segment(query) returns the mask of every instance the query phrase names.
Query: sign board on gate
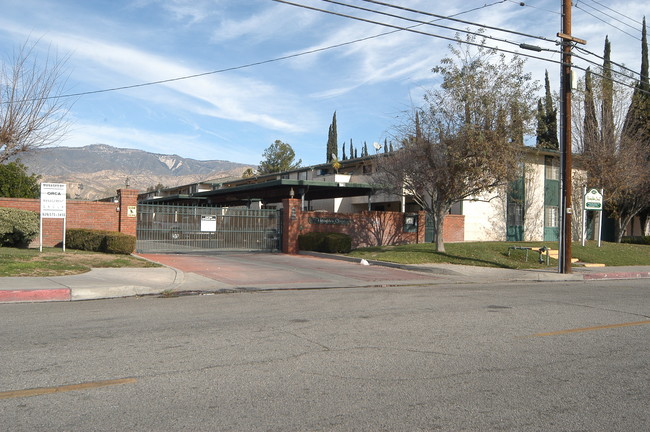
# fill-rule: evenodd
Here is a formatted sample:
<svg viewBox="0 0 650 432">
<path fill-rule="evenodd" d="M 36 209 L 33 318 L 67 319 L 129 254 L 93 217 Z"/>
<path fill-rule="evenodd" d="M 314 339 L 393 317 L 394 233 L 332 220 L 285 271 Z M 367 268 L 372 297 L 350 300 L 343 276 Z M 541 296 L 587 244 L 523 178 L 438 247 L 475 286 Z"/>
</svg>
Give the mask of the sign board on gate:
<svg viewBox="0 0 650 432">
<path fill-rule="evenodd" d="M 42 218 L 66 218 L 66 184 L 48 183 L 41 183 L 41 205 L 40 209 Z"/>
<path fill-rule="evenodd" d="M 585 194 L 584 199 L 584 210 L 603 211 L 603 195 L 596 189 L 591 189 Z"/>
</svg>

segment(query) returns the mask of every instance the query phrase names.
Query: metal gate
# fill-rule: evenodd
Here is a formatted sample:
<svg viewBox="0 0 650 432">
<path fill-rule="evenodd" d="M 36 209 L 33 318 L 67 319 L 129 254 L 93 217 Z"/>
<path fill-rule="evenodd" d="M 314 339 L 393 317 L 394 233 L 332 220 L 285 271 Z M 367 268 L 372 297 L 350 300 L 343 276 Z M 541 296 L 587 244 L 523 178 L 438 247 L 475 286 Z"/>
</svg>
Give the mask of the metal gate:
<svg viewBox="0 0 650 432">
<path fill-rule="evenodd" d="M 189 206 L 158 204 L 139 204 L 137 214 L 137 234 L 136 251 L 140 253 L 175 252 L 192 252 L 218 250 L 276 251 L 281 248 L 281 212 L 277 210 L 253 210 L 238 208 Z"/>
</svg>

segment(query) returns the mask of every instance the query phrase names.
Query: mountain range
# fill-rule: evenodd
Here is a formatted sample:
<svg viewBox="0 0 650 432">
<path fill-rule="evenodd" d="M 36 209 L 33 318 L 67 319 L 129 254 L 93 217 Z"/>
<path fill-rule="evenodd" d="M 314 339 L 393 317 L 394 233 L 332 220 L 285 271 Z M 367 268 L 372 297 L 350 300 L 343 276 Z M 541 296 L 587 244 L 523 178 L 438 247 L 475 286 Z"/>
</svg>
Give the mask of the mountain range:
<svg viewBox="0 0 650 432">
<path fill-rule="evenodd" d="M 102 144 L 95 144 L 82 147 L 56 147 L 37 149 L 19 155 L 20 162 L 27 166 L 28 173 L 40 175 L 42 182 L 67 183 L 67 191 L 71 198 L 88 199 L 92 200 L 116 195 L 116 189 L 127 187 L 143 191 L 161 184 L 167 187 L 232 177 L 240 177 L 246 169 L 254 166 L 222 160 L 197 160 L 174 155 L 152 153 L 134 149 L 118 148 Z"/>
</svg>

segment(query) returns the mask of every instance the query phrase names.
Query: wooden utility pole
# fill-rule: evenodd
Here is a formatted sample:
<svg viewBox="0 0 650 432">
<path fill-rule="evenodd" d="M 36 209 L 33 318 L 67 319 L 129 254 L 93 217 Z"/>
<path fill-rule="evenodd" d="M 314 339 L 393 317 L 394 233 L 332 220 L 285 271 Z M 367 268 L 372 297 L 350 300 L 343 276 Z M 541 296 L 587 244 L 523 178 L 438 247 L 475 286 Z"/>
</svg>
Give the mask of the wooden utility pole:
<svg viewBox="0 0 650 432">
<path fill-rule="evenodd" d="M 560 236 L 559 273 L 571 273 L 572 269 L 571 256 L 571 248 L 572 232 L 571 228 L 572 218 L 572 138 L 571 133 L 572 125 L 571 114 L 572 72 L 571 64 L 572 60 L 572 43 L 586 44 L 586 41 L 571 36 L 571 0 L 562 0 L 562 31 L 556 35 L 562 40 L 561 91 L 561 101 L 560 105 L 561 117 L 560 143 L 562 184 L 560 210 Z"/>
</svg>

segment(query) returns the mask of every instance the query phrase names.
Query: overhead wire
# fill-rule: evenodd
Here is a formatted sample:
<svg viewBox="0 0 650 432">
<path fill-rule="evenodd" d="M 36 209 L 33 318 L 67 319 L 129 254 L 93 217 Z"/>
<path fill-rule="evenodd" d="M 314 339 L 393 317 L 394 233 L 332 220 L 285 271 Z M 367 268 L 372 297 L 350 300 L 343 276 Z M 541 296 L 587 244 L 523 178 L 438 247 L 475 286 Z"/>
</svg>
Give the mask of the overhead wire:
<svg viewBox="0 0 650 432">
<path fill-rule="evenodd" d="M 19 102 L 29 102 L 41 100 L 78 97 L 89 95 L 132 89 L 163 84 L 206 76 L 253 67 L 286 60 L 325 51 L 342 47 L 388 35 L 401 31 L 398 29 L 348 41 L 300 52 L 274 58 L 226 68 L 200 73 L 161 80 L 147 82 L 110 88 L 87 91 L 47 97 L 22 100 Z M 492 3 L 487 3 L 483 5 L 459 12 L 448 17 L 453 17 L 483 9 L 505 2 L 507 0 L 500 0 Z M 0 106 L 11 102 L 0 101 Z"/>
<path fill-rule="evenodd" d="M 620 28 L 615 26 L 609 22 L 599 17 L 588 11 L 587 11 L 578 5 L 574 5 L 575 8 L 580 10 L 598 20 L 604 23 L 637 40 L 641 40 L 639 38 L 628 32 Z"/>
<path fill-rule="evenodd" d="M 516 4 L 523 7 L 528 7 L 540 10 L 562 16 L 562 13 L 558 11 L 554 11 L 536 6 L 528 4 L 528 3 L 522 1 L 508 0 L 511 3 Z"/>
<path fill-rule="evenodd" d="M 322 12 L 333 15 L 392 28 L 447 40 L 449 40 L 475 46 L 483 47 L 497 51 L 508 53 L 562 65 L 567 65 L 563 61 L 550 59 L 532 55 L 526 53 L 516 52 L 497 47 L 489 46 L 485 46 L 481 44 L 468 41 L 458 41 L 458 39 L 417 30 L 412 27 L 403 27 L 371 20 L 365 18 L 357 17 L 341 13 L 292 2 L 287 0 L 274 0 L 274 1 L 311 10 Z M 611 81 L 626 87 L 635 88 L 635 86 L 620 80 L 610 77 Z M 586 72 L 587 68 L 571 63 L 570 66 Z M 589 71 L 594 75 L 603 78 L 609 78 L 597 72 Z M 590 63 L 597 65 L 596 63 L 577 55 L 573 55 Z M 560 53 L 560 51 L 547 50 L 556 53 Z M 611 62 L 615 65 L 625 67 L 617 63 Z M 327 2 L 331 2 L 334 0 L 320 0 Z M 586 50 L 584 51 L 592 55 L 594 54 Z M 642 91 L 642 92 L 650 94 L 650 92 Z M 612 72 L 617 73 L 617 71 L 612 70 Z"/>
<path fill-rule="evenodd" d="M 344 3 L 334 0 L 321 0 L 321 1 L 360 10 L 379 14 L 390 17 L 413 22 L 422 25 L 429 25 L 448 30 L 451 30 L 456 32 L 469 34 L 497 41 L 519 46 L 519 42 L 510 41 L 506 39 L 497 38 L 480 32 L 476 32 L 465 29 L 461 29 L 438 24 L 432 21 L 424 21 L 405 17 L 398 15 L 372 9 Z"/>
<path fill-rule="evenodd" d="M 303 8 L 322 12 L 333 15 L 382 26 L 424 35 L 454 42 L 458 42 L 457 38 L 416 30 L 414 25 L 410 27 L 398 26 L 396 25 L 354 16 L 328 10 L 291 2 L 287 0 L 274 0 L 274 1 Z M 563 64 L 562 61 L 550 59 L 533 55 L 491 46 L 486 46 L 479 43 L 467 41 L 460 41 L 463 43 L 469 45 L 486 48 L 505 53 L 523 56 L 558 64 Z M 555 51 L 555 53 L 560 53 L 560 51 Z"/>
<path fill-rule="evenodd" d="M 398 9 L 406 11 L 425 15 L 442 19 L 446 19 L 465 24 L 483 28 L 527 37 L 541 40 L 549 42 L 556 43 L 556 40 L 551 39 L 541 36 L 537 36 L 526 33 L 516 31 L 469 21 L 454 18 L 419 10 L 391 4 L 376 0 L 360 0 L 362 1 L 375 4 Z M 330 1 L 328 0 L 320 0 L 323 1 Z"/>
<path fill-rule="evenodd" d="M 603 15 L 626 26 L 632 29 L 640 32 L 640 29 L 625 22 L 611 15 L 604 12 L 596 7 L 591 5 L 587 3 L 584 3 L 584 5 L 597 11 Z M 579 3 L 580 2 L 577 2 L 576 7 L 578 7 Z M 613 27 L 617 28 L 618 27 L 613 26 Z"/>
<path fill-rule="evenodd" d="M 642 25 L 642 22 L 638 21 L 637 20 L 626 15 L 596 0 L 588 0 L 593 3 L 597 4 L 602 7 L 611 11 L 627 19 L 640 25 Z"/>
</svg>

